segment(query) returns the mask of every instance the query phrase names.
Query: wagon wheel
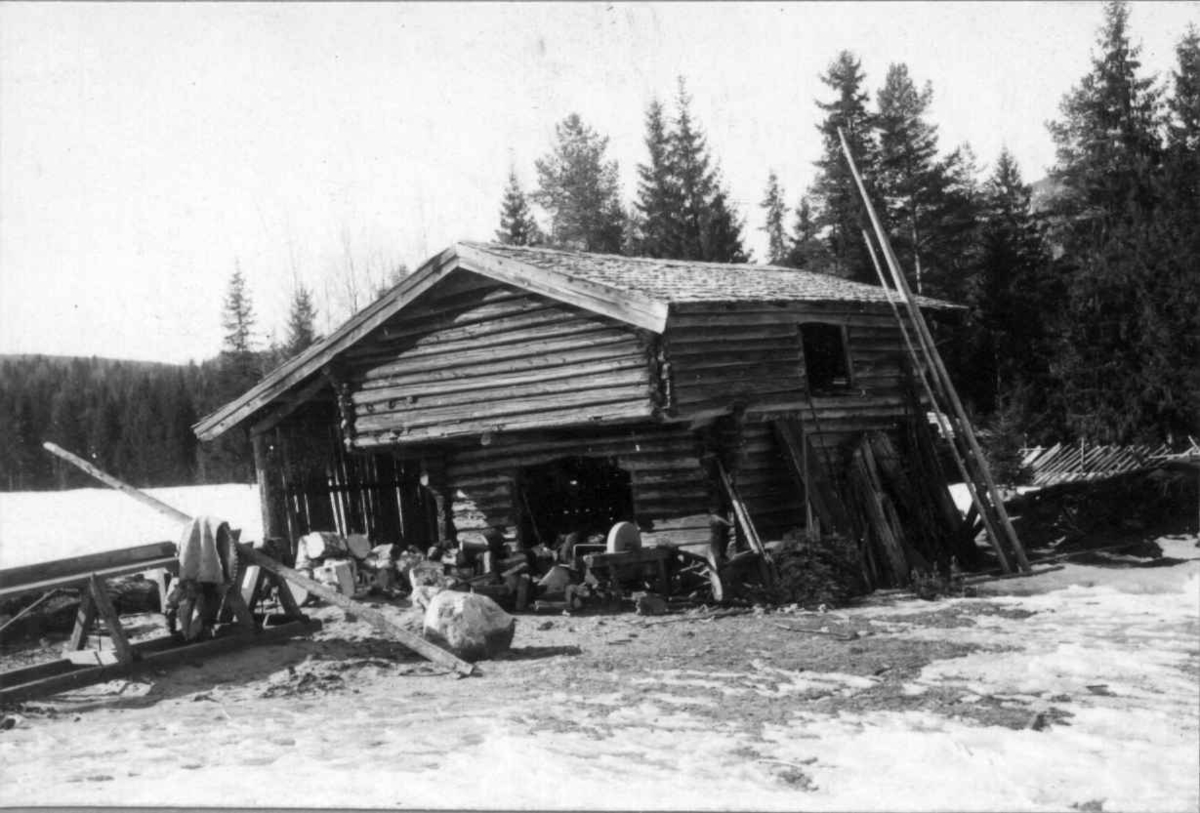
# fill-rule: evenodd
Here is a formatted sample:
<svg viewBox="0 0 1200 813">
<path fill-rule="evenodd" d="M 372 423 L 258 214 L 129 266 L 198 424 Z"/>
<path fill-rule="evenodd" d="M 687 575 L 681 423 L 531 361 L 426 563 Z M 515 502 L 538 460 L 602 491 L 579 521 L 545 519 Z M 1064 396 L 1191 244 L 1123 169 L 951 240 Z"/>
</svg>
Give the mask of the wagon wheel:
<svg viewBox="0 0 1200 813">
<path fill-rule="evenodd" d="M 718 572 L 708 558 L 685 550 L 677 550 L 680 564 L 677 570 L 677 577 L 691 575 L 704 579 L 709 585 L 714 602 L 720 603 L 724 601 L 725 591 Z"/>
</svg>

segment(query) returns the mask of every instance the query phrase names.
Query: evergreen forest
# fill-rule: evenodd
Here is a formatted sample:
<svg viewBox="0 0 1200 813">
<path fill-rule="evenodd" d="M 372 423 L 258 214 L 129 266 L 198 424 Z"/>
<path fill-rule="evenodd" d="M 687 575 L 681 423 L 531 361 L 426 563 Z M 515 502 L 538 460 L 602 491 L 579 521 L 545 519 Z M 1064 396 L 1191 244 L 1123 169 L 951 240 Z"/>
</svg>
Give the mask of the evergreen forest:
<svg viewBox="0 0 1200 813">
<path fill-rule="evenodd" d="M 1175 68 L 1165 76 L 1146 75 L 1125 1 L 1111 0 L 1103 8 L 1088 72 L 1063 93 L 1058 118 L 1046 124 L 1058 157 L 1047 178 L 1026 179 L 1010 153 L 978 158 L 968 145 L 944 146 L 930 111 L 936 89 L 898 62 L 873 80 L 865 75 L 858 55 L 842 50 L 827 63 L 816 132 L 794 134 L 797 140 L 819 139 L 824 148 L 807 189 L 791 198 L 765 159 L 761 206 L 767 256 L 750 257 L 745 224 L 692 106 L 692 92 L 681 77 L 667 100 L 653 100 L 644 111 L 644 158 L 636 167 L 636 187 L 626 198 L 604 134 L 574 113 L 555 125 L 553 142 L 533 166 L 534 187 L 523 190 L 517 166 L 509 167 L 495 239 L 503 242 L 652 257 L 719 262 L 761 262 L 879 284 L 862 236 L 867 220 L 840 148 L 838 132 L 844 132 L 914 291 L 967 305 L 966 318 L 938 340 L 963 399 L 984 431 L 1018 442 L 1181 442 L 1200 433 L 1200 35 L 1194 25 L 1179 34 Z M 0 491 L 91 486 L 87 477 L 40 450 L 41 441 L 52 440 L 137 486 L 246 481 L 254 476 L 246 436 L 235 431 L 201 448 L 189 429 L 196 419 L 244 391 L 277 364 L 317 340 L 313 293 L 296 284 L 284 340 L 265 348 L 255 341 L 255 312 L 240 267 L 231 276 L 224 306 L 225 343 L 218 357 L 187 367 L 92 358 L 0 356 Z"/>
</svg>

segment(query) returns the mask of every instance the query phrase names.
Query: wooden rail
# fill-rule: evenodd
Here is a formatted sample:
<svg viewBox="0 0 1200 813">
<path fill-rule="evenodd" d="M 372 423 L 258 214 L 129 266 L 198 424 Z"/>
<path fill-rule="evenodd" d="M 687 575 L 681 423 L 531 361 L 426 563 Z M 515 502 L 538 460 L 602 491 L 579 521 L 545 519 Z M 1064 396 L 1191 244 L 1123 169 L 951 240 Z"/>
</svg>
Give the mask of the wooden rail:
<svg viewBox="0 0 1200 813">
<path fill-rule="evenodd" d="M 1103 479 L 1117 475 L 1153 467 L 1165 456 L 1170 454 L 1170 447 L 1165 444 L 1156 447 L 1146 444 L 1123 446 L 1111 445 L 1059 444 L 1048 447 L 1035 447 L 1022 449 L 1022 465 L 1032 469 L 1032 485 L 1049 485 L 1057 483 Z"/>
</svg>

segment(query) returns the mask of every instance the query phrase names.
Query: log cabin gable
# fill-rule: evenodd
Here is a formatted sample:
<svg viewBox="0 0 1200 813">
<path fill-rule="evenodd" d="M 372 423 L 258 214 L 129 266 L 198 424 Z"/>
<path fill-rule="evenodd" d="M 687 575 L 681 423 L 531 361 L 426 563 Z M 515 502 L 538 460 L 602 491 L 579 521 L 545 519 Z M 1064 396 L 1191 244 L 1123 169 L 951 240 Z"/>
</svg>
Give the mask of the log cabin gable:
<svg viewBox="0 0 1200 813">
<path fill-rule="evenodd" d="M 361 449 L 491 435 L 518 430 L 582 424 L 604 424 L 653 419 L 659 409 L 662 388 L 656 334 L 626 322 L 528 289 L 460 269 L 432 288 L 341 356 L 353 432 L 346 441 Z"/>
</svg>

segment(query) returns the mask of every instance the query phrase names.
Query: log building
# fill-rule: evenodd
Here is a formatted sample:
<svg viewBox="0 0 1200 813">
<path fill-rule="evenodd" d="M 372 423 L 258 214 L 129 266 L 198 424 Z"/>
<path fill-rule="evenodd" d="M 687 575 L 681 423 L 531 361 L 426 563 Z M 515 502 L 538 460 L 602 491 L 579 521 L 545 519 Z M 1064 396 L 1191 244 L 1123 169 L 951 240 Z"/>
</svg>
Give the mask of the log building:
<svg viewBox="0 0 1200 813">
<path fill-rule="evenodd" d="M 802 456 L 821 462 L 831 477 L 842 476 L 848 444 L 868 429 L 896 433 L 906 419 L 924 421 L 924 409 L 906 387 L 907 356 L 900 325 L 883 289 L 819 273 L 766 266 L 670 261 L 466 242 L 443 251 L 323 340 L 281 366 L 245 394 L 199 421 L 194 431 L 205 442 L 239 426 L 251 435 L 262 497 L 265 535 L 293 540 L 312 530 L 367 533 L 376 544 L 453 542 L 494 527 L 515 544 L 531 544 L 571 530 L 597 531 L 623 519 L 637 522 L 648 544 L 703 545 L 710 539 L 710 514 L 727 505 L 718 469 L 727 470 L 763 539 L 774 539 L 806 522 Z M 926 313 L 952 313 L 956 306 L 921 298 Z"/>
</svg>

